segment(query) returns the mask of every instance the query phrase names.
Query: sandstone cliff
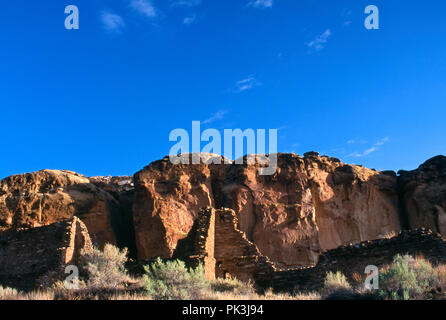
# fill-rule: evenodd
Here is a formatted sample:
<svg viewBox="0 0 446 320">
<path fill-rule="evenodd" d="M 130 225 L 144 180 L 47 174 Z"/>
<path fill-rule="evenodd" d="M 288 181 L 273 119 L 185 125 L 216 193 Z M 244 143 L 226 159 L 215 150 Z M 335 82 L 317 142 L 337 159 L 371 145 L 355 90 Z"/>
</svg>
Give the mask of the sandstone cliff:
<svg viewBox="0 0 446 320">
<path fill-rule="evenodd" d="M 257 165 L 205 165 L 172 165 L 167 158 L 153 163 L 135 175 L 134 221 L 139 259 L 148 259 L 158 256 L 171 257 L 179 240 L 186 237 L 200 208 L 208 206 L 225 207 L 235 210 L 239 223 L 239 227 L 263 254 L 279 265 L 292 266 L 314 264 L 321 252 L 348 243 L 380 238 L 389 233 L 400 230 L 397 184 L 397 175 L 378 172 L 358 166 L 347 165 L 334 158 L 320 157 L 315 153 L 309 153 L 304 157 L 292 154 L 280 154 L 278 158 L 278 170 L 274 176 L 259 176 Z"/>
<path fill-rule="evenodd" d="M 107 242 L 116 244 L 118 240 L 114 229 L 119 226 L 123 215 L 120 201 L 112 193 L 104 190 L 119 183 L 106 182 L 96 178 L 89 178 L 70 171 L 48 170 L 43 170 L 36 172 L 11 176 L 0 181 L 0 233 L 11 229 L 17 230 L 49 225 L 53 223 L 77 216 L 81 218 L 88 228 L 94 243 L 101 247 Z M 117 185 L 116 192 L 120 194 Z M 131 204 L 127 205 L 131 208 Z"/>
<path fill-rule="evenodd" d="M 410 229 L 425 227 L 446 236 L 446 156 L 437 156 L 427 161 L 416 170 L 410 171 L 400 171 L 401 204 L 402 208 L 405 213 L 405 222 Z"/>
<path fill-rule="evenodd" d="M 138 258 L 147 259 L 158 257 L 168 258 L 172 256 L 179 240 L 186 238 L 194 223 L 201 207 L 215 206 L 213 193 L 214 183 L 224 172 L 226 165 L 208 165 L 204 164 L 194 165 L 181 164 L 173 165 L 167 157 L 159 161 L 154 162 L 134 175 L 135 195 L 133 209 L 136 243 Z"/>
<path fill-rule="evenodd" d="M 244 233 L 248 241 L 254 244 L 262 255 L 269 258 L 276 266 L 283 268 L 314 265 L 322 252 L 347 244 L 382 238 L 401 230 L 425 227 L 446 235 L 446 157 L 441 156 L 431 159 L 412 172 L 401 171 L 398 176 L 393 172 L 379 172 L 359 166 L 345 164 L 336 159 L 309 152 L 302 157 L 294 154 L 279 154 L 277 172 L 272 176 L 259 176 L 259 165 L 243 164 L 213 164 L 209 162 L 193 165 L 171 163 L 168 157 L 152 163 L 132 177 L 87 177 L 68 171 L 47 170 L 12 176 L 0 181 L 0 232 L 44 226 L 77 215 L 87 226 L 95 243 L 102 247 L 106 241 L 130 248 L 131 256 L 143 259 L 174 257 L 179 242 L 189 237 L 201 207 L 226 208 L 233 209 L 237 217 L 237 229 Z M 208 155 L 206 160 L 215 159 L 215 155 Z"/>
</svg>

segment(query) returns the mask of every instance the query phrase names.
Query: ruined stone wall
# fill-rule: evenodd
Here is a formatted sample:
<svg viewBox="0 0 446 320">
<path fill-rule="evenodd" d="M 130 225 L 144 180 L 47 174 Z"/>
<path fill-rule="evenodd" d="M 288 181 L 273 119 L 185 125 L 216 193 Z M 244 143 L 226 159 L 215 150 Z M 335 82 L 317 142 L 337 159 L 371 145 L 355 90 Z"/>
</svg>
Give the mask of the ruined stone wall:
<svg viewBox="0 0 446 320">
<path fill-rule="evenodd" d="M 220 209 L 215 211 L 215 248 L 216 270 L 216 276 L 221 278 L 234 277 L 240 280 L 245 281 L 251 280 L 264 282 L 264 280 L 270 278 L 274 270 L 273 265 L 268 258 L 262 255 L 259 251 L 256 245 L 248 240 L 244 232 L 240 231 L 238 227 L 238 220 L 234 211 L 230 209 Z"/>
<path fill-rule="evenodd" d="M 92 244 L 88 232 L 84 224 L 76 216 L 74 218 L 42 227 L 34 228 L 22 231 L 11 231 L 4 234 L 0 237 L 0 285 L 13 287 L 20 289 L 32 289 L 38 284 L 38 280 L 47 274 L 51 272 L 62 270 L 64 265 L 75 263 L 77 258 L 81 250 L 92 251 Z"/>
<path fill-rule="evenodd" d="M 397 254 L 409 254 L 413 256 L 423 256 L 434 264 L 446 262 L 446 242 L 443 241 L 440 234 L 433 233 L 429 230 L 421 229 L 410 231 L 404 231 L 394 238 L 363 242 L 358 244 L 344 246 L 328 251 L 321 256 L 318 263 L 315 267 L 284 271 L 276 271 L 272 279 L 273 286 L 276 290 L 283 291 L 318 290 L 322 288 L 327 273 L 340 271 L 349 279 L 350 283 L 354 282 L 354 273 L 362 276 L 365 281 L 365 268 L 369 265 L 374 265 L 381 269 L 382 267 L 391 263 Z"/>
<path fill-rule="evenodd" d="M 202 264 L 204 268 L 206 277 L 209 279 L 215 279 L 215 260 L 214 256 L 215 238 L 215 211 L 209 207 L 207 208 L 202 208 L 191 230 L 186 238 L 178 242 L 177 248 L 174 254 L 174 258 L 178 258 L 185 261 L 189 267 L 195 268 L 200 264 Z"/>
</svg>

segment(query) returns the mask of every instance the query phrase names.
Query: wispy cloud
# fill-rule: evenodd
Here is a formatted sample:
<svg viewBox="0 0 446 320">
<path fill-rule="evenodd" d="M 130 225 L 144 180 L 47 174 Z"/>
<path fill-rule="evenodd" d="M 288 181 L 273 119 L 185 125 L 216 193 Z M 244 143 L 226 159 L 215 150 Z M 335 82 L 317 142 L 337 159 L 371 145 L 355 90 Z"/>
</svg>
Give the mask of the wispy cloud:
<svg viewBox="0 0 446 320">
<path fill-rule="evenodd" d="M 385 144 L 390 141 L 390 138 L 388 137 L 386 137 L 380 140 L 380 141 L 376 143 L 376 146 L 381 146 Z"/>
<path fill-rule="evenodd" d="M 237 87 L 236 92 L 240 93 L 248 90 L 251 89 L 256 86 L 259 86 L 260 84 L 256 78 L 252 76 L 250 76 L 250 77 L 237 81 L 236 86 Z"/>
<path fill-rule="evenodd" d="M 358 139 L 351 139 L 347 141 L 347 144 L 364 144 L 368 142 L 366 140 Z"/>
<path fill-rule="evenodd" d="M 223 117 L 229 112 L 226 110 L 221 110 L 219 111 L 209 118 L 203 121 L 202 124 L 209 124 L 216 121 L 223 119 Z"/>
<path fill-rule="evenodd" d="M 191 7 L 195 7 L 201 4 L 201 0 L 175 0 L 177 1 L 173 1 L 172 5 L 173 7 L 178 6 Z"/>
<path fill-rule="evenodd" d="M 183 20 L 183 24 L 188 25 L 194 23 L 196 20 L 196 15 L 192 15 L 185 17 Z"/>
<path fill-rule="evenodd" d="M 106 30 L 110 32 L 114 32 L 118 33 L 122 31 L 125 27 L 125 23 L 122 17 L 116 14 L 111 13 L 107 11 L 103 11 L 101 15 L 101 19 L 103 26 Z"/>
<path fill-rule="evenodd" d="M 350 26 L 352 23 L 352 22 L 349 17 L 352 15 L 352 10 L 347 8 L 343 8 L 341 14 L 341 16 L 344 20 L 343 25 L 346 27 Z"/>
<path fill-rule="evenodd" d="M 151 1 L 147 0 L 132 0 L 130 4 L 131 7 L 138 12 L 143 15 L 150 18 L 153 18 L 157 16 L 157 11 L 155 7 Z"/>
<path fill-rule="evenodd" d="M 248 4 L 248 6 L 260 9 L 269 8 L 271 8 L 273 5 L 273 0 L 251 0 Z"/>
<path fill-rule="evenodd" d="M 367 156 L 377 151 L 382 146 L 388 142 L 390 141 L 389 137 L 385 137 L 376 143 L 371 147 L 367 149 L 362 152 L 355 152 L 348 155 L 348 157 L 362 157 Z"/>
<path fill-rule="evenodd" d="M 315 39 L 307 44 L 309 48 L 314 50 L 319 51 L 323 49 L 328 40 L 332 33 L 330 29 L 327 29 L 325 32 L 320 35 Z"/>
</svg>

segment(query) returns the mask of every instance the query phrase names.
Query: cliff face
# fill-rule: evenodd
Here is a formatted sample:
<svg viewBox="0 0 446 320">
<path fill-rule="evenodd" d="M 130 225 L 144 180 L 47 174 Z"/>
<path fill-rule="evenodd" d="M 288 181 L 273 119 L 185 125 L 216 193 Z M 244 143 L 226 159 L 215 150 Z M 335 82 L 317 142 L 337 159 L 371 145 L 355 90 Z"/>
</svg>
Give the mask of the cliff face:
<svg viewBox="0 0 446 320">
<path fill-rule="evenodd" d="M 135 192 L 134 215 L 139 258 L 146 259 L 158 256 L 171 257 L 178 241 L 186 237 L 200 208 L 205 206 L 226 207 L 234 210 L 237 214 L 239 229 L 257 246 L 261 253 L 279 265 L 286 266 L 306 265 L 316 263 L 320 252 L 348 243 L 380 238 L 389 233 L 400 230 L 397 185 L 396 175 L 380 173 L 357 166 L 345 165 L 335 158 L 320 157 L 315 153 L 308 153 L 305 157 L 289 154 L 280 154 L 278 158 L 278 170 L 274 176 L 259 176 L 257 165 L 173 165 L 166 159 L 154 163 L 135 175 Z"/>
<path fill-rule="evenodd" d="M 400 171 L 400 186 L 402 198 L 402 205 L 406 215 L 407 223 L 410 228 L 416 228 L 425 227 L 446 236 L 446 156 L 437 156 L 427 161 L 416 170 L 410 171 Z"/>
<path fill-rule="evenodd" d="M 311 187 L 316 214 L 316 220 L 319 232 L 318 237 L 322 249 L 326 250 L 335 248 L 346 243 L 377 239 L 398 231 L 401 229 L 399 214 L 397 179 L 395 173 L 378 172 L 359 166 L 344 164 L 335 159 L 309 155 L 305 157 L 306 168 Z"/>
<path fill-rule="evenodd" d="M 80 217 L 89 230 L 93 242 L 102 247 L 106 242 L 117 243 L 113 226 L 120 220 L 120 204 L 112 194 L 99 187 L 88 178 L 73 172 L 53 170 L 43 170 L 36 172 L 11 176 L 0 181 L 0 233 L 12 229 L 17 230 L 44 226 L 76 216 Z"/>
<path fill-rule="evenodd" d="M 135 193 L 133 208 L 136 242 L 138 258 L 145 259 L 159 257 L 168 258 L 172 256 L 179 240 L 185 238 L 191 229 L 201 207 L 214 206 L 213 186 L 214 176 L 217 180 L 220 171 L 225 169 L 225 165 L 207 165 L 203 164 L 195 165 L 180 164 L 176 165 L 171 164 L 168 157 L 153 163 L 134 175 Z"/>
<path fill-rule="evenodd" d="M 401 171 L 398 177 L 394 172 L 379 172 L 359 166 L 345 164 L 336 159 L 309 152 L 303 157 L 293 154 L 279 154 L 277 172 L 271 176 L 260 176 L 259 165 L 239 164 L 172 164 L 167 157 L 151 164 L 131 177 L 85 177 L 73 172 L 50 170 L 12 176 L 0 181 L 0 234 L 8 230 L 27 229 L 51 224 L 77 215 L 88 226 L 93 242 L 102 247 L 107 241 L 130 249 L 131 256 L 146 259 L 158 257 L 170 258 L 174 256 L 178 244 L 189 235 L 201 207 L 228 208 L 235 211 L 238 230 L 245 234 L 247 241 L 254 244 L 262 255 L 267 257 L 279 267 L 294 267 L 315 264 L 322 252 L 350 243 L 379 239 L 398 232 L 402 229 L 428 228 L 446 235 L 446 157 L 441 156 L 431 159 L 412 172 Z M 216 242 L 222 236 L 216 233 Z M 216 155 L 207 155 L 209 160 Z"/>
</svg>

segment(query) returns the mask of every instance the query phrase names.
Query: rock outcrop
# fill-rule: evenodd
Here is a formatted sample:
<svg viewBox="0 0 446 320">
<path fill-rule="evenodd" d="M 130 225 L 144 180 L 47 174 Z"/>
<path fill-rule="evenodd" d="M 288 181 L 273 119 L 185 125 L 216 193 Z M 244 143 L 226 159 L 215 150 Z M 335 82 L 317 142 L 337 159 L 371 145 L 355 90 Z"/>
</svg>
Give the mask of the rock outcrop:
<svg viewBox="0 0 446 320">
<path fill-rule="evenodd" d="M 407 227 L 411 229 L 425 227 L 446 236 L 446 156 L 437 156 L 427 161 L 417 169 L 412 171 L 399 171 L 399 178 L 401 193 L 401 202 L 402 210 L 404 210 Z"/>
<path fill-rule="evenodd" d="M 44 170 L 36 172 L 11 176 L 0 181 L 0 233 L 10 230 L 18 230 L 43 226 L 77 216 L 85 223 L 89 230 L 94 243 L 100 247 L 108 242 L 114 244 L 122 242 L 115 229 L 123 225 L 122 221 L 126 217 L 132 224 L 131 207 L 132 199 L 127 201 L 131 203 L 120 202 L 122 191 L 118 188 L 128 188 L 125 184 L 119 187 L 119 182 L 105 181 L 98 178 L 89 178 L 70 171 L 48 170 Z M 130 208 L 125 213 L 125 207 Z M 112 188 L 116 190 L 107 190 Z"/>
<path fill-rule="evenodd" d="M 139 259 L 149 259 L 157 257 L 167 258 L 172 257 L 179 240 L 184 239 L 190 231 L 201 207 L 214 207 L 215 203 L 213 194 L 214 184 L 224 172 L 226 165 L 186 164 L 172 164 L 167 156 L 164 159 L 154 162 L 134 175 L 135 195 L 133 209 L 136 243 Z"/>
<path fill-rule="evenodd" d="M 172 165 L 168 158 L 153 163 L 135 175 L 134 221 L 139 259 L 148 259 L 160 256 L 166 258 L 172 257 L 178 241 L 185 238 L 191 229 L 200 207 L 224 207 L 232 209 L 237 213 L 239 229 L 245 233 L 248 240 L 254 243 L 263 255 L 267 256 L 277 264 L 285 267 L 315 264 L 321 252 L 347 243 L 376 239 L 401 229 L 399 215 L 397 181 L 396 175 L 367 169 L 360 166 L 347 165 L 334 158 L 320 157 L 315 153 L 309 153 L 302 157 L 292 154 L 279 154 L 277 173 L 271 177 L 258 175 L 258 166 L 246 164 L 212 165 Z"/>
<path fill-rule="evenodd" d="M 277 172 L 271 176 L 259 175 L 259 164 L 248 164 L 246 156 L 243 164 L 237 164 L 212 154 L 204 154 L 205 161 L 199 164 L 172 164 L 168 157 L 152 163 L 132 177 L 87 177 L 68 171 L 47 170 L 12 176 L 0 181 L 0 235 L 6 231 L 34 228 L 77 216 L 85 223 L 90 232 L 93 242 L 101 247 L 107 242 L 129 248 L 131 257 L 147 260 L 159 257 L 168 259 L 175 257 L 183 250 L 182 243 L 187 243 L 195 228 L 205 228 L 207 219 L 197 221 L 201 207 L 228 208 L 235 216 L 236 229 L 254 246 L 261 256 L 266 257 L 278 268 L 285 269 L 315 265 L 323 252 L 348 244 L 387 237 L 402 230 L 424 227 L 446 235 L 446 157 L 442 156 L 431 159 L 414 171 L 401 171 L 398 176 L 393 172 L 380 172 L 355 165 L 344 164 L 340 160 L 310 152 L 301 157 L 295 154 L 279 154 Z M 215 231 L 215 244 L 226 236 L 227 229 L 223 235 Z M 199 257 L 203 248 L 196 249 L 194 256 Z M 187 154 L 190 163 L 195 155 Z M 225 164 L 214 164 L 214 159 Z M 195 243 L 207 246 L 196 239 Z"/>
</svg>

